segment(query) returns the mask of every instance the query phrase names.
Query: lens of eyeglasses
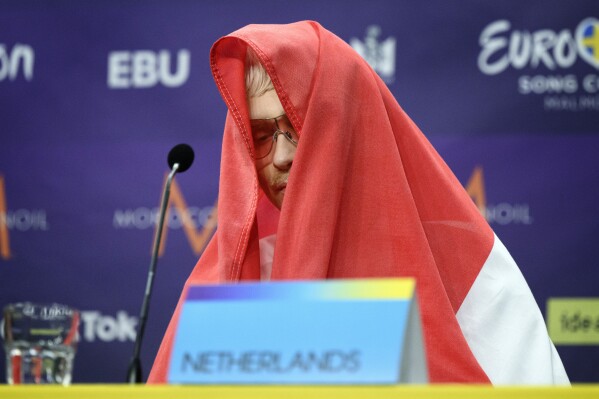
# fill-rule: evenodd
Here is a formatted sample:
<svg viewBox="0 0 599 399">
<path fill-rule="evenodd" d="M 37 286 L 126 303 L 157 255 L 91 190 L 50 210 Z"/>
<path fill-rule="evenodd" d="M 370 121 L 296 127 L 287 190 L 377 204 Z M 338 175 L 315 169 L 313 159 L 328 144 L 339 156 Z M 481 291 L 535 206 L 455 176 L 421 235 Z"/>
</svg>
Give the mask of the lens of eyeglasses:
<svg viewBox="0 0 599 399">
<path fill-rule="evenodd" d="M 277 140 L 279 135 L 283 135 L 288 140 L 296 145 L 299 139 L 296 133 L 286 115 L 282 115 L 272 119 L 261 119 L 251 120 L 251 126 L 256 160 L 258 159 L 264 158 L 270 154 L 275 140 Z"/>
</svg>

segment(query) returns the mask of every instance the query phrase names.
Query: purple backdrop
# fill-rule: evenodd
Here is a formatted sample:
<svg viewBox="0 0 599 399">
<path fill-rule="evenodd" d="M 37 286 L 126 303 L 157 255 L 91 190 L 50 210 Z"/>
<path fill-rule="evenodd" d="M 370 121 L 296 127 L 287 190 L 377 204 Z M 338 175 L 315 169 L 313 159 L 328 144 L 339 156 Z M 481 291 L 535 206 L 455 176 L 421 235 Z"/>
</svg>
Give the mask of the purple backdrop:
<svg viewBox="0 0 599 399">
<path fill-rule="evenodd" d="M 198 258 L 198 238 L 217 198 L 221 135 L 226 109 L 211 78 L 208 62 L 209 47 L 219 37 L 249 23 L 283 23 L 314 18 L 360 51 L 382 76 L 402 106 L 425 132 L 465 186 L 475 171 L 482 171 L 487 218 L 521 267 L 543 312 L 548 297 L 599 296 L 598 247 L 594 242 L 598 231 L 599 129 L 599 15 L 594 1 L 477 2 L 430 1 L 423 4 L 388 1 L 303 1 L 294 3 L 271 1 L 190 2 L 186 1 L 104 2 L 88 6 L 75 1 L 33 2 L 4 1 L 0 6 L 0 211 L 7 209 L 0 225 L 0 306 L 16 301 L 54 301 L 72 305 L 84 311 L 74 382 L 117 382 L 124 381 L 149 260 L 155 213 L 166 168 L 166 154 L 173 145 L 185 141 L 196 149 L 196 163 L 175 180 L 196 224 L 191 234 L 172 211 L 164 254 L 160 260 L 143 357 L 146 376 L 184 281 Z M 557 347 L 572 381 L 598 381 L 599 347 Z"/>
</svg>

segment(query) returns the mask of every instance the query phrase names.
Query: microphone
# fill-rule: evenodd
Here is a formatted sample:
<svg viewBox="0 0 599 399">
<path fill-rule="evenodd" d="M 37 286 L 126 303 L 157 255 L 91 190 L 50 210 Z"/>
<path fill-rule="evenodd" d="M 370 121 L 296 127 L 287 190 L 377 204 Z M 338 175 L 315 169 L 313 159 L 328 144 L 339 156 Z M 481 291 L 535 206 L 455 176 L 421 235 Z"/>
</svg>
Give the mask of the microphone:
<svg viewBox="0 0 599 399">
<path fill-rule="evenodd" d="M 167 160 L 169 167 L 173 170 L 174 165 L 178 163 L 179 165 L 177 171 L 181 173 L 189 169 L 194 159 L 194 154 L 193 150 L 189 145 L 185 144 L 178 144 L 170 150 Z"/>
<path fill-rule="evenodd" d="M 142 342 L 149 310 L 149 303 L 151 295 L 156 268 L 165 215 L 169 197 L 171 184 L 174 177 L 177 172 L 183 172 L 189 169 L 193 162 L 194 158 L 194 153 L 192 148 L 186 144 L 178 144 L 170 150 L 167 159 L 168 165 L 171 170 L 167 178 L 163 189 L 158 224 L 154 240 L 152 254 L 142 306 L 140 314 L 133 355 L 128 368 L 127 377 L 127 382 L 133 384 L 142 382 L 142 375 L 140 355 Z"/>
</svg>

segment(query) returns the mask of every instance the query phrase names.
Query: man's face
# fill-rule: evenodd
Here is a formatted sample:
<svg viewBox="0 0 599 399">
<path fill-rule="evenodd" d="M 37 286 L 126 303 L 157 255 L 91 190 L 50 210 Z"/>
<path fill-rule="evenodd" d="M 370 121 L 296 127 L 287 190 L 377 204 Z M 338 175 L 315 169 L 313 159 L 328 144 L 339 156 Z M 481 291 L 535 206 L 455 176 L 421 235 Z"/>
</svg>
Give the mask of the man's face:
<svg viewBox="0 0 599 399">
<path fill-rule="evenodd" d="M 270 153 L 265 157 L 255 161 L 259 182 L 262 189 L 273 204 L 279 209 L 281 208 L 287 184 L 288 178 L 296 150 L 296 146 L 284 137 L 279 136 L 272 146 Z M 277 117 L 283 115 L 285 112 L 274 90 L 270 90 L 261 96 L 257 97 L 253 97 L 249 99 L 250 119 L 268 119 Z M 253 129 L 252 132 L 254 140 L 264 139 L 256 136 L 261 133 Z M 271 134 L 271 138 L 274 131 Z"/>
</svg>

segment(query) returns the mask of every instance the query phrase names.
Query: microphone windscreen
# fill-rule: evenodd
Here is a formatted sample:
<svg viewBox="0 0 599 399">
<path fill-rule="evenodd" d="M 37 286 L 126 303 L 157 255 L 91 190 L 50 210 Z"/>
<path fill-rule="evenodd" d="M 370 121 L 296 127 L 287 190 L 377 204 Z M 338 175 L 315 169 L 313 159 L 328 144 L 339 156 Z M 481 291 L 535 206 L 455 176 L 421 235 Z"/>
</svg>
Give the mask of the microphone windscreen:
<svg viewBox="0 0 599 399">
<path fill-rule="evenodd" d="M 175 163 L 178 163 L 179 165 L 177 172 L 183 172 L 187 170 L 192 165 L 194 158 L 194 151 L 189 145 L 185 144 L 178 144 L 169 151 L 168 158 L 168 166 L 172 169 Z"/>
</svg>

